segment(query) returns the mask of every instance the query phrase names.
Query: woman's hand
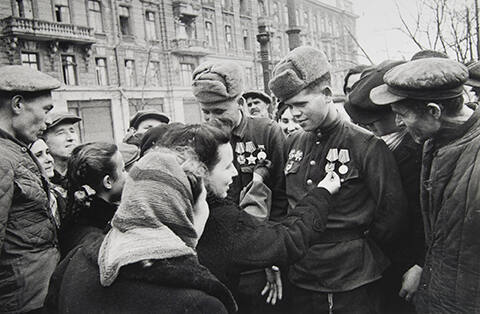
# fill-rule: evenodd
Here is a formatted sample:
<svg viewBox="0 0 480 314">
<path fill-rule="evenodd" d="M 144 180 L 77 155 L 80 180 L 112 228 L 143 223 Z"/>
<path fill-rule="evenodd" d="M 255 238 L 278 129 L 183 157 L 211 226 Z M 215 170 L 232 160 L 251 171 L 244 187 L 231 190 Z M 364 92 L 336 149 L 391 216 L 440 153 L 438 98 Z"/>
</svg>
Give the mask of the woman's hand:
<svg viewBox="0 0 480 314">
<path fill-rule="evenodd" d="M 329 194 L 334 194 L 338 192 L 341 186 L 341 183 L 340 178 L 336 172 L 332 171 L 328 172 L 322 181 L 321 180 L 317 186 L 317 187 L 321 187 L 326 189 L 331 193 Z"/>
<path fill-rule="evenodd" d="M 268 291 L 268 296 L 265 302 L 270 304 L 275 305 L 277 301 L 281 300 L 283 291 L 281 277 L 280 269 L 276 266 L 272 266 L 271 268 L 265 268 L 266 277 L 267 281 L 266 285 L 262 291 L 260 295 L 265 295 Z"/>
<path fill-rule="evenodd" d="M 265 160 L 259 160 L 255 166 L 254 168 L 253 175 L 253 180 L 264 182 L 267 180 L 270 174 L 270 170 L 271 170 L 273 165 L 271 161 L 267 159 L 263 159 Z"/>
<path fill-rule="evenodd" d="M 410 301 L 417 290 L 420 282 L 421 275 L 423 270 L 422 267 L 418 266 L 419 265 L 415 265 L 409 269 L 403 276 L 403 277 L 402 287 L 399 293 L 399 296 L 405 298 L 406 301 Z"/>
</svg>

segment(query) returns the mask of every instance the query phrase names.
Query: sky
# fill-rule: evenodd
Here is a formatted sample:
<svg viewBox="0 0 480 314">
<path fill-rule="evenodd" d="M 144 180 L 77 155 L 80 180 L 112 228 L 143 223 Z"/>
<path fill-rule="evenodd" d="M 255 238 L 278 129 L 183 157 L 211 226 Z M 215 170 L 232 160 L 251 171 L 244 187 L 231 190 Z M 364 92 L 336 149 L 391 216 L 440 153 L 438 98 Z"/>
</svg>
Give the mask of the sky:
<svg viewBox="0 0 480 314">
<path fill-rule="evenodd" d="M 365 50 L 374 63 L 379 63 L 387 59 L 397 60 L 404 59 L 408 60 L 418 49 L 412 41 L 400 30 L 402 24 L 395 4 L 395 0 L 354 0 L 354 12 L 359 16 L 357 20 L 357 38 L 360 44 Z M 401 6 L 402 14 L 407 16 L 416 12 L 416 0 L 398 0 Z M 359 56 L 358 59 L 359 63 L 370 63 L 365 57 Z M 360 49 L 357 49 L 360 55 Z"/>
</svg>

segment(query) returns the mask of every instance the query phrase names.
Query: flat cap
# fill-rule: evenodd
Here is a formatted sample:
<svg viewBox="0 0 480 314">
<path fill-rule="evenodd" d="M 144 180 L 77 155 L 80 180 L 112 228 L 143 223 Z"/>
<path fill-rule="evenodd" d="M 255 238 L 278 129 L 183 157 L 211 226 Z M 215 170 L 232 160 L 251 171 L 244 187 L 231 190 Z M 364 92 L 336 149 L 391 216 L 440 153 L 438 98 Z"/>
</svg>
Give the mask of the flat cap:
<svg viewBox="0 0 480 314">
<path fill-rule="evenodd" d="M 245 92 L 242 96 L 246 99 L 249 98 L 257 98 L 263 100 L 265 103 L 270 104 L 271 104 L 272 100 L 270 96 L 264 92 L 262 91 L 254 90 L 253 90 Z"/>
<path fill-rule="evenodd" d="M 131 128 L 137 129 L 140 123 L 145 120 L 148 119 L 155 119 L 167 124 L 170 122 L 170 118 L 165 114 L 156 110 L 152 109 L 147 109 L 149 110 L 141 110 L 136 113 L 130 120 L 130 124 L 129 124 Z"/>
<path fill-rule="evenodd" d="M 193 73 L 192 87 L 194 95 L 200 103 L 208 104 L 209 103 L 216 103 L 233 99 L 242 94 L 243 90 L 243 73 L 241 68 L 237 63 L 226 61 L 219 61 L 213 62 L 209 61 L 203 63 L 196 68 Z"/>
<path fill-rule="evenodd" d="M 8 65 L 0 67 L 0 90 L 10 92 L 37 92 L 53 90 L 61 86 L 60 82 L 56 79 L 44 73 L 29 67 L 20 65 Z"/>
<path fill-rule="evenodd" d="M 387 113 L 391 112 L 391 108 L 388 106 L 376 106 L 370 99 L 370 90 L 385 83 L 383 79 L 385 73 L 394 67 L 404 63 L 404 61 L 394 61 L 388 60 L 383 62 L 367 72 L 363 73 L 361 78 L 353 86 L 344 107 L 347 112 L 354 122 L 364 124 L 368 124 L 378 120 Z"/>
<path fill-rule="evenodd" d="M 384 77 L 384 84 L 373 89 L 370 94 L 371 101 L 378 105 L 384 105 L 393 103 L 408 98 L 422 100 L 434 100 L 449 99 L 457 97 L 463 94 L 463 84 L 468 80 L 468 70 L 463 64 L 449 59 L 439 58 L 427 58 L 411 61 L 393 68 L 386 73 Z"/>
<path fill-rule="evenodd" d="M 273 69 L 272 78 L 269 83 L 269 88 L 280 101 L 284 101 L 294 96 L 311 83 L 315 81 L 330 72 L 330 65 L 326 56 L 323 52 L 315 48 L 308 46 L 300 46 L 289 52 Z"/>
<path fill-rule="evenodd" d="M 468 67 L 469 74 L 469 78 L 465 84 L 474 87 L 480 87 L 480 61 L 478 61 L 471 63 Z"/>
<path fill-rule="evenodd" d="M 46 131 L 47 131 L 56 126 L 64 123 L 73 124 L 78 122 L 82 120 L 81 118 L 74 114 L 67 112 L 52 112 L 47 115 L 46 122 L 47 128 L 46 126 Z"/>
</svg>

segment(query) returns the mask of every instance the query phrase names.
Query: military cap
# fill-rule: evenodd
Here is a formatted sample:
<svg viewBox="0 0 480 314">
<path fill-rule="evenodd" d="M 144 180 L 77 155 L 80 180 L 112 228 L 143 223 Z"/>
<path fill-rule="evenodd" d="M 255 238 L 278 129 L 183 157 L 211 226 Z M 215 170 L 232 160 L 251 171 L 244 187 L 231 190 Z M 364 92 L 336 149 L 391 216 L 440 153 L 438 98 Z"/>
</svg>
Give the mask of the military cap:
<svg viewBox="0 0 480 314">
<path fill-rule="evenodd" d="M 0 90 L 8 92 L 36 92 L 49 91 L 60 87 L 60 82 L 56 79 L 44 73 L 26 66 L 18 65 L 8 65 L 0 67 Z"/>
<path fill-rule="evenodd" d="M 237 63 L 226 61 L 219 61 L 213 62 L 209 61 L 203 63 L 196 68 L 193 73 L 192 87 L 194 95 L 200 103 L 206 104 L 211 103 L 216 103 L 231 100 L 242 94 L 243 90 L 243 73 L 241 68 Z"/>
<path fill-rule="evenodd" d="M 463 84 L 468 80 L 468 70 L 463 64 L 449 59 L 439 58 L 428 58 L 411 61 L 395 67 L 387 72 L 384 76 L 384 84 L 373 89 L 370 94 L 371 101 L 378 105 L 384 105 L 393 103 L 408 98 L 422 100 L 433 100 L 451 99 L 463 95 Z"/>
<path fill-rule="evenodd" d="M 330 66 L 326 55 L 321 51 L 309 46 L 300 46 L 289 52 L 273 69 L 272 78 L 269 83 L 269 87 L 275 95 L 280 101 L 284 101 L 296 95 L 303 89 L 312 83 L 330 72 Z"/>
<path fill-rule="evenodd" d="M 420 59 L 436 57 L 437 58 L 443 58 L 448 59 L 448 55 L 442 52 L 437 51 L 428 49 L 424 49 L 426 50 L 422 50 L 416 53 L 412 56 L 411 61 L 417 60 Z"/>
<path fill-rule="evenodd" d="M 70 124 L 74 124 L 82 120 L 81 118 L 74 114 L 67 112 L 52 112 L 47 115 L 46 122 L 47 127 L 46 128 L 46 132 L 57 125 L 69 123 Z"/>
<path fill-rule="evenodd" d="M 354 122 L 364 124 L 368 124 L 378 120 L 391 111 L 390 106 L 383 106 L 381 107 L 374 104 L 370 99 L 370 91 L 374 88 L 383 84 L 384 84 L 383 77 L 385 73 L 394 67 L 404 63 L 404 61 L 395 61 L 387 60 L 362 75 L 362 76 L 352 87 L 351 93 L 349 95 L 344 107 L 347 112 Z"/>
<path fill-rule="evenodd" d="M 469 78 L 465 84 L 474 87 L 480 87 L 480 61 L 478 61 L 471 63 L 468 67 L 469 74 Z"/>
<path fill-rule="evenodd" d="M 165 114 L 158 111 L 156 110 L 151 109 L 147 110 L 141 110 L 136 113 L 130 120 L 130 127 L 136 129 L 138 128 L 139 124 L 143 121 L 147 119 L 155 119 L 162 122 L 167 124 L 170 122 L 170 118 Z"/>
<path fill-rule="evenodd" d="M 242 95 L 245 99 L 250 98 L 256 98 L 260 99 L 266 103 L 270 105 L 272 101 L 271 97 L 264 92 L 260 91 L 252 90 L 253 91 L 248 91 L 246 92 Z"/>
</svg>

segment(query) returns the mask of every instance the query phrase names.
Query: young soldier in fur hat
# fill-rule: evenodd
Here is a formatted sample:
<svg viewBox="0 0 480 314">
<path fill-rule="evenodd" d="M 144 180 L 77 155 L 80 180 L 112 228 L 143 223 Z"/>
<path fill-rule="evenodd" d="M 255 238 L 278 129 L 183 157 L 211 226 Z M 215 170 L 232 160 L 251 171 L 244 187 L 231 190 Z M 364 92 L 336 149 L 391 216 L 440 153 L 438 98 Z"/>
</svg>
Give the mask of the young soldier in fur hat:
<svg viewBox="0 0 480 314">
<path fill-rule="evenodd" d="M 371 313 L 378 309 L 379 300 L 378 281 L 390 262 L 378 247 L 387 244 L 399 235 L 405 220 L 405 199 L 395 159 L 385 143 L 367 131 L 340 118 L 334 106 L 330 86 L 330 66 L 324 53 L 311 47 L 303 46 L 290 51 L 274 68 L 269 87 L 279 99 L 290 107 L 293 115 L 305 132 L 296 132 L 287 139 L 288 159 L 285 169 L 287 194 L 290 208 L 294 208 L 299 202 L 319 181 L 328 172 L 337 172 L 343 182 L 341 191 L 333 197 L 333 207 L 328 215 L 326 224 L 317 223 L 318 238 L 302 260 L 290 268 L 289 279 L 292 285 L 289 297 L 292 313 Z"/>
</svg>

